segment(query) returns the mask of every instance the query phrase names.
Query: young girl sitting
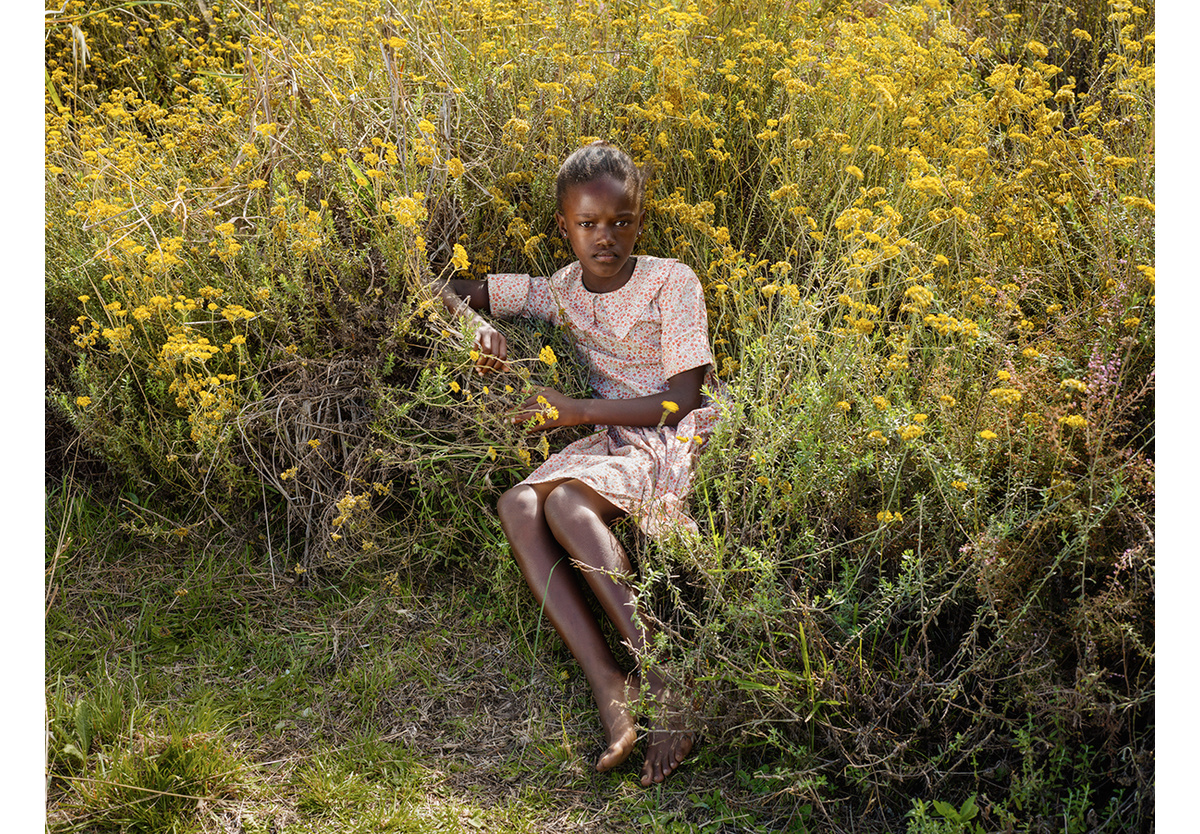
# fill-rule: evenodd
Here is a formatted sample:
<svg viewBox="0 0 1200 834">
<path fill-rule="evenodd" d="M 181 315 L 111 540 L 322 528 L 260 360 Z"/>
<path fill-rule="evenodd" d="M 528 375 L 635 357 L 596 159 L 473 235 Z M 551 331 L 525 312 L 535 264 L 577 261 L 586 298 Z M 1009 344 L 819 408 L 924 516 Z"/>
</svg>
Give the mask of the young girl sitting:
<svg viewBox="0 0 1200 834">
<path fill-rule="evenodd" d="M 567 328 L 580 356 L 587 364 L 595 399 L 573 399 L 543 387 L 514 414 L 515 421 L 527 421 L 540 412 L 546 419 L 530 431 L 593 423 L 599 430 L 559 451 L 499 499 L 498 512 L 506 538 L 534 596 L 582 668 L 593 692 L 608 745 L 595 768 L 607 772 L 631 754 L 638 733 L 631 709 L 646 686 L 646 700 L 654 705 L 641 780 L 644 786 L 663 781 L 689 755 L 695 736 L 670 715 L 677 703 L 657 671 L 629 675 L 618 664 L 582 592 L 586 583 L 635 655 L 641 657 L 650 636 L 635 611 L 631 563 L 608 525 L 628 514 L 651 536 L 679 523 L 694 529 L 681 504 L 690 487 L 692 458 L 716 419 L 716 408 L 706 402 L 700 390 L 713 366 L 702 289 L 693 270 L 673 260 L 631 255 L 644 227 L 644 174 L 628 155 L 602 140 L 580 148 L 561 165 L 557 181 L 557 225 L 578 259 L 547 279 L 513 274 L 491 275 L 484 281 L 453 279 L 438 290 L 452 314 L 476 318 L 479 372 L 503 369 L 508 349 L 503 335 L 472 311 L 483 310 L 499 317 L 529 315 Z"/>
</svg>

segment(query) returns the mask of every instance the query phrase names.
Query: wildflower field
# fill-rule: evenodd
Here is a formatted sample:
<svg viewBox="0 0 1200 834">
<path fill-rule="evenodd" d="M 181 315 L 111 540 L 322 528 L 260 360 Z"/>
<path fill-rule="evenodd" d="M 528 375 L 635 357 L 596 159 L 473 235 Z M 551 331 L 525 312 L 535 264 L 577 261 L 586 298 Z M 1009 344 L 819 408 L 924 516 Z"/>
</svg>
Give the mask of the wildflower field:
<svg viewBox="0 0 1200 834">
<path fill-rule="evenodd" d="M 45 15 L 46 663 L 48 828 L 53 831 L 1110 832 L 1154 829 L 1155 558 L 1155 37 L 1153 1 L 801 0 L 245 0 L 71 0 Z M 534 384 L 586 392 L 566 334 L 520 321 L 503 324 L 516 360 L 503 375 L 473 375 L 472 339 L 426 289 L 435 275 L 553 271 L 571 258 L 554 230 L 553 180 L 560 160 L 591 138 L 609 139 L 652 168 L 641 252 L 685 260 L 703 280 L 723 400 L 721 426 L 705 445 L 690 506 L 701 534 L 654 544 L 625 529 L 646 615 L 660 626 L 655 657 L 687 699 L 704 739 L 686 766 L 655 790 L 637 788 L 637 760 L 608 775 L 591 772 L 601 743 L 586 683 L 526 592 L 493 513 L 497 496 L 578 432 L 531 439 L 504 418 Z"/>
</svg>

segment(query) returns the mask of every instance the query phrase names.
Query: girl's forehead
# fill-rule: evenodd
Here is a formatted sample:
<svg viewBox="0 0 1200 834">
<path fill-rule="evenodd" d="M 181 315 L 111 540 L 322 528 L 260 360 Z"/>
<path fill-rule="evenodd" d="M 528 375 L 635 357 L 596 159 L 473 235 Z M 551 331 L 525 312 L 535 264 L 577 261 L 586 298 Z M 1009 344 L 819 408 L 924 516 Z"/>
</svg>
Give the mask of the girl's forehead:
<svg viewBox="0 0 1200 834">
<path fill-rule="evenodd" d="M 584 210 L 601 210 L 636 213 L 639 207 L 635 186 L 612 176 L 606 175 L 593 179 L 577 183 L 568 188 L 563 198 L 563 209 L 575 211 Z"/>
</svg>

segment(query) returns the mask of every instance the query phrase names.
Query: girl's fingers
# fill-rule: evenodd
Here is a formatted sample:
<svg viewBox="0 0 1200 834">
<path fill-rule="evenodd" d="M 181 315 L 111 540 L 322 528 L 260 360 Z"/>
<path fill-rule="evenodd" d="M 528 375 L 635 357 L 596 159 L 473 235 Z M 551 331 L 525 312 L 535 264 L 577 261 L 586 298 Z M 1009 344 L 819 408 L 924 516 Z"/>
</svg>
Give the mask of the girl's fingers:
<svg viewBox="0 0 1200 834">
<path fill-rule="evenodd" d="M 530 395 L 513 414 L 511 419 L 514 425 L 529 421 L 534 421 L 527 429 L 531 432 L 538 432 L 566 425 L 574 425 L 572 421 L 564 420 L 560 408 L 564 408 L 572 402 L 553 389 L 543 387 L 539 387 L 534 394 Z"/>
<path fill-rule="evenodd" d="M 543 413 L 544 405 L 538 402 L 538 397 L 542 395 L 539 393 L 531 395 L 514 410 L 510 417 L 510 421 L 514 424 L 519 424 L 536 418 L 538 414 Z"/>
<path fill-rule="evenodd" d="M 487 350 L 481 345 L 480 355 L 476 362 L 476 369 L 480 374 L 494 371 L 499 372 L 507 369 L 507 364 L 503 353 L 498 355 Z"/>
<path fill-rule="evenodd" d="M 486 354 L 482 354 L 476 363 L 476 370 L 480 375 L 492 372 L 500 372 L 506 369 L 506 365 L 502 360 L 496 357 Z"/>
<path fill-rule="evenodd" d="M 487 328 L 479 333 L 476 339 L 476 343 L 480 351 L 480 356 L 476 363 L 477 370 L 481 375 L 493 371 L 502 371 L 506 369 L 507 344 L 502 334 L 492 328 Z"/>
</svg>

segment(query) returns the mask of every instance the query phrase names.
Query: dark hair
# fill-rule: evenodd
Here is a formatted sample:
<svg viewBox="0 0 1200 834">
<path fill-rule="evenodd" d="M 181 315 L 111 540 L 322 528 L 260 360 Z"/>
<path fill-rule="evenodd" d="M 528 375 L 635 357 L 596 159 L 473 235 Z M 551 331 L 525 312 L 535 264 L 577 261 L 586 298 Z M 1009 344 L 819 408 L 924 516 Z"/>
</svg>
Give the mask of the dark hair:
<svg viewBox="0 0 1200 834">
<path fill-rule="evenodd" d="M 556 190 L 556 207 L 561 211 L 564 199 L 569 189 L 578 184 L 594 181 L 602 177 L 609 176 L 625 184 L 628 193 L 640 209 L 642 204 L 648 171 L 636 164 L 628 154 L 605 140 L 596 140 L 574 151 L 561 165 L 557 175 Z"/>
</svg>

